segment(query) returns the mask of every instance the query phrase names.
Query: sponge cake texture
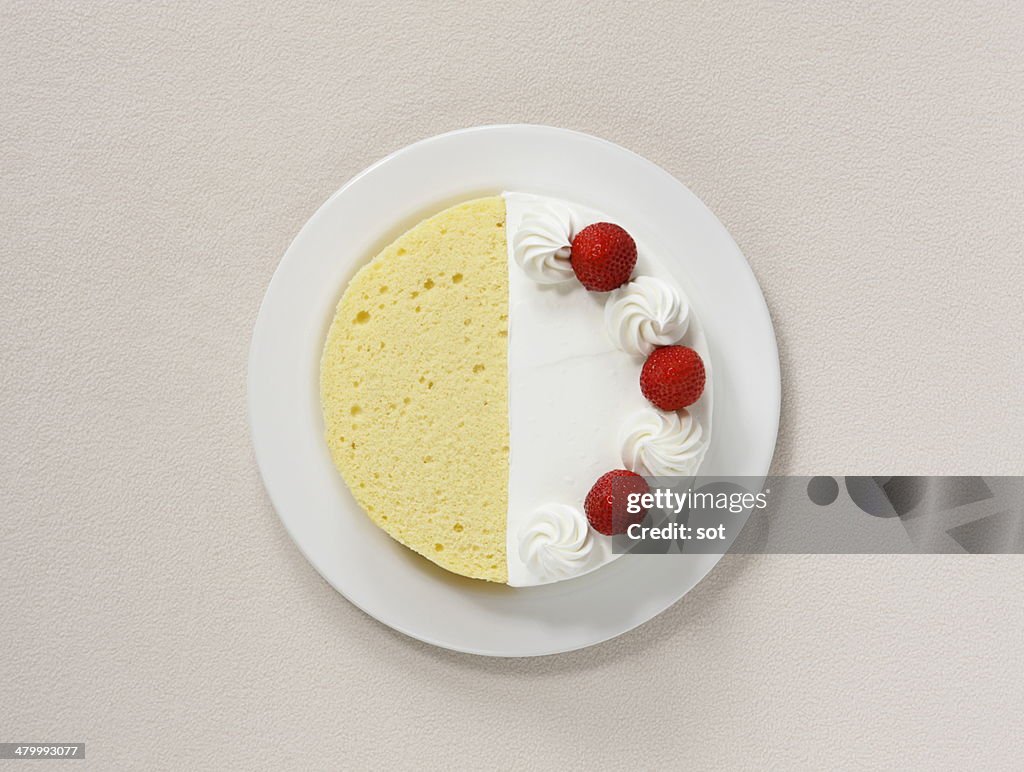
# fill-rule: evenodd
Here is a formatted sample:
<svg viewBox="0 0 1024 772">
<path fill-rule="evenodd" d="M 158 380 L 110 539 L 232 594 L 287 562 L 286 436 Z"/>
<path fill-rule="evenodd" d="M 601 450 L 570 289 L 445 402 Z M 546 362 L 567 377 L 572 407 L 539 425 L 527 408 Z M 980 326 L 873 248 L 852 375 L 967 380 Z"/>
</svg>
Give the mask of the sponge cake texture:
<svg viewBox="0 0 1024 772">
<path fill-rule="evenodd" d="M 509 439 L 507 386 L 508 284 L 504 199 L 489 197 L 462 203 L 426 219 L 385 248 L 356 274 L 340 299 L 322 354 L 320 387 L 326 438 L 333 460 L 368 517 L 398 541 L 452 572 L 495 582 L 507 582 L 506 529 Z"/>
</svg>

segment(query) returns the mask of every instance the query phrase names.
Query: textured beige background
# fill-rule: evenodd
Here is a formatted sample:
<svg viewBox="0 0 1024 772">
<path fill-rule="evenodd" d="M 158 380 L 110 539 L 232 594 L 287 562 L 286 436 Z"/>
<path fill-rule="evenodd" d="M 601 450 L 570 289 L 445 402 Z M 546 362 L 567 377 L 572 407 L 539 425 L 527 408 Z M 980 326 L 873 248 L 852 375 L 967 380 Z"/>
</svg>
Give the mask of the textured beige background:
<svg viewBox="0 0 1024 772">
<path fill-rule="evenodd" d="M 0 480 L 0 740 L 85 740 L 95 767 L 408 767 L 799 766 L 1019 766 L 1021 754 L 1024 561 L 1017 557 L 731 557 L 676 607 L 638 631 L 589 651 L 532 661 L 493 661 L 434 650 L 383 628 L 335 594 L 293 548 L 263 493 L 250 450 L 244 402 L 247 345 L 258 304 L 277 261 L 308 215 L 347 178 L 392 149 L 447 129 L 492 122 L 540 122 L 585 130 L 631 147 L 672 171 L 709 204 L 740 243 L 760 279 L 776 321 L 784 367 L 785 402 L 777 472 L 1021 473 L 1024 199 L 1024 7 L 1019 3 L 835 3 L 536 4 L 447 2 L 397 9 L 397 4 L 44 2 L 1 0 L 0 5 L 0 234 Z"/>
</svg>

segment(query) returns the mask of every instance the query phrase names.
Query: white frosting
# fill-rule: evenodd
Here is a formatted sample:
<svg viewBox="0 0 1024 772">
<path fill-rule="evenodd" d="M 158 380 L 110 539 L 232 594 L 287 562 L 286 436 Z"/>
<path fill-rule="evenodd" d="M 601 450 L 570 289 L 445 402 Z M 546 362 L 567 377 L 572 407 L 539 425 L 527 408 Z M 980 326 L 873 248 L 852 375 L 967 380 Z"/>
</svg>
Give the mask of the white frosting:
<svg viewBox="0 0 1024 772">
<path fill-rule="evenodd" d="M 567 504 L 551 503 L 538 509 L 527 518 L 518 535 L 520 560 L 540 579 L 553 580 L 569 578 L 583 572 L 592 554 L 594 541 L 588 521 L 580 510 Z"/>
<path fill-rule="evenodd" d="M 505 193 L 509 281 L 509 417 L 510 451 L 508 490 L 507 541 L 508 584 L 515 586 L 541 585 L 567 577 L 548 574 L 554 561 L 525 548 L 520 538 L 526 536 L 536 548 L 534 525 L 539 512 L 551 513 L 554 505 L 564 505 L 581 512 L 586 494 L 602 474 L 623 466 L 620 427 L 631 418 L 652 407 L 638 389 L 641 364 L 637 356 L 619 348 L 605 332 L 605 300 L 611 293 L 590 293 L 574 279 L 553 286 L 533 280 L 516 257 L 516 237 L 523 222 L 536 222 L 535 213 L 562 210 L 576 227 L 613 219 L 606 214 L 564 201 L 522 193 Z M 710 357 L 697 315 L 691 313 L 687 331 L 678 342 L 698 350 L 709 373 L 703 397 L 687 409 L 701 424 L 705 444 L 710 436 L 712 398 Z M 654 276 L 675 287 L 681 284 L 629 222 L 618 220 L 632 235 L 639 249 L 635 276 Z M 587 558 L 573 564 L 579 576 L 619 558 L 611 550 L 612 538 L 589 529 L 590 547 Z"/>
<path fill-rule="evenodd" d="M 657 347 L 675 344 L 686 334 L 689 320 L 689 305 L 679 290 L 667 282 L 654 276 L 643 275 L 636 278 L 610 294 L 605 304 L 605 325 L 610 337 L 621 349 L 631 354 L 647 356 Z"/>
<path fill-rule="evenodd" d="M 570 263 L 570 247 L 572 235 L 572 222 L 569 210 L 555 202 L 537 202 L 539 203 L 524 214 L 512 238 L 513 253 L 516 262 L 529 278 L 541 284 L 556 284 L 576 279 Z"/>
<path fill-rule="evenodd" d="M 629 417 L 621 434 L 621 457 L 625 468 L 645 476 L 694 476 L 706 450 L 701 423 L 689 411 L 665 412 L 651 407 Z"/>
</svg>

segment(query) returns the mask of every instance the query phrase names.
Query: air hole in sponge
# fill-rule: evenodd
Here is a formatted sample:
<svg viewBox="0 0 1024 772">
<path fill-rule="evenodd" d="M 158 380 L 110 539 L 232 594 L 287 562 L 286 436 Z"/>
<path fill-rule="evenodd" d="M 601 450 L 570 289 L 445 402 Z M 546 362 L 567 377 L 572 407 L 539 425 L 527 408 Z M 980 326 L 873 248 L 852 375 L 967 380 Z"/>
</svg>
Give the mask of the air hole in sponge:
<svg viewBox="0 0 1024 772">
<path fill-rule="evenodd" d="M 353 405 L 350 410 L 350 414 L 353 416 L 359 415 L 362 411 L 360 405 Z"/>
<path fill-rule="evenodd" d="M 460 523 L 455 523 L 452 529 L 456 532 L 462 532 L 464 529 L 463 525 Z"/>
<path fill-rule="evenodd" d="M 444 550 L 444 545 L 440 543 L 435 543 L 434 547 L 435 551 L 440 552 Z"/>
<path fill-rule="evenodd" d="M 424 288 L 429 290 L 435 286 L 433 280 L 428 278 L 424 283 L 423 286 Z"/>
<path fill-rule="evenodd" d="M 364 324 L 369 321 L 370 317 L 370 313 L 364 310 L 359 312 L 354 319 L 354 324 Z"/>
<path fill-rule="evenodd" d="M 477 374 L 485 370 L 485 365 L 481 364 L 476 364 L 473 368 L 473 373 Z"/>
<path fill-rule="evenodd" d="M 457 273 L 452 276 L 452 282 L 456 284 L 461 283 L 463 279 L 463 275 L 461 273 Z"/>
</svg>

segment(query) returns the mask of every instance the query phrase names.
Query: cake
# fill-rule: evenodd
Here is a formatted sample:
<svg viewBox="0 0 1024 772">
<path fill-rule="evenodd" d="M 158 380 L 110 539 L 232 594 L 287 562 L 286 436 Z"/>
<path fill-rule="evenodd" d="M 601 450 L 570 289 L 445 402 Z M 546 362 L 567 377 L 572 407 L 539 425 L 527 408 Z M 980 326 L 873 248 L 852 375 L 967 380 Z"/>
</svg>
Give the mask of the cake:
<svg viewBox="0 0 1024 772">
<path fill-rule="evenodd" d="M 614 560 L 608 521 L 598 512 L 605 473 L 654 476 L 696 474 L 710 435 L 711 393 L 706 342 L 679 283 L 646 246 L 600 213 L 567 201 L 518 192 L 462 202 L 424 220 L 397 238 L 358 271 L 343 292 L 323 348 L 320 385 L 326 441 L 333 460 L 355 498 L 373 522 L 404 545 L 449 571 L 473 578 L 523 587 L 577 577 Z M 674 370 L 653 371 L 656 350 L 665 360 L 678 352 L 695 362 L 690 382 L 672 381 Z"/>
</svg>

